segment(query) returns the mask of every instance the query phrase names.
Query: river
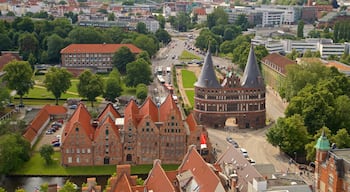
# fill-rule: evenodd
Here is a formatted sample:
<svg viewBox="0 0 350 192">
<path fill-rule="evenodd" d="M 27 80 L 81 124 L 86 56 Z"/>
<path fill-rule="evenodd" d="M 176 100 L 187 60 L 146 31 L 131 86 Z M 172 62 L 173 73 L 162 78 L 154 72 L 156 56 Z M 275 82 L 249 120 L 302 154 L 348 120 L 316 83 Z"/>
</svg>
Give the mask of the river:
<svg viewBox="0 0 350 192">
<path fill-rule="evenodd" d="M 82 183 L 86 183 L 87 181 L 86 179 L 90 177 L 85 176 L 81 176 L 59 177 L 34 177 L 12 176 L 5 176 L 0 182 L 0 186 L 6 189 L 7 192 L 14 192 L 16 189 L 21 188 L 25 189 L 26 192 L 34 192 L 40 185 L 44 183 L 53 184 L 58 184 L 59 186 L 63 186 L 66 181 L 68 180 L 74 183 L 79 187 L 81 187 Z M 97 176 L 96 179 L 97 184 L 102 186 L 102 189 L 104 189 L 108 179 L 111 176 Z"/>
</svg>

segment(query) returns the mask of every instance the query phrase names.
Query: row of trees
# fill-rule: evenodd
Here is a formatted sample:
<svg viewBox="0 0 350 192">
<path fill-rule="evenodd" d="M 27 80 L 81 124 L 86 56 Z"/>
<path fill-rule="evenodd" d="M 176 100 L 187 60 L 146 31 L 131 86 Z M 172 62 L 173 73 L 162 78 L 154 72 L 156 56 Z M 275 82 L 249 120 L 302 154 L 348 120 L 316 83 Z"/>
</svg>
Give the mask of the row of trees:
<svg viewBox="0 0 350 192">
<path fill-rule="evenodd" d="M 335 142 L 337 147 L 350 147 L 349 139 L 342 141 L 337 138 L 350 138 L 349 134 L 350 130 L 350 80 L 343 74 L 338 72 L 336 68 L 328 68 L 319 62 L 305 62 L 300 65 L 291 65 L 287 67 L 287 76 L 279 89 L 280 96 L 290 102 L 285 112 L 285 117 L 278 120 L 275 126 L 270 129 L 267 134 L 268 141 L 274 145 L 279 146 L 281 150 L 291 155 L 295 152 L 299 154 L 305 154 L 309 161 L 314 159 L 314 143 L 320 134 L 320 130 L 326 129 L 330 131 L 328 137 L 333 139 L 330 140 Z"/>
<path fill-rule="evenodd" d="M 170 36 L 162 27 L 155 35 L 143 30 L 141 23 L 139 29 L 143 33 L 133 32 L 126 32 L 122 29 L 117 27 L 104 29 L 99 28 L 87 27 L 73 26 L 67 18 L 58 18 L 52 21 L 50 20 L 44 20 L 34 21 L 28 17 L 18 17 L 11 23 L 4 21 L 0 21 L 0 41 L 2 42 L 0 46 L 0 51 L 7 50 L 19 50 L 24 60 L 28 61 L 33 65 L 36 63 L 59 63 L 60 59 L 60 50 L 68 45 L 72 43 L 84 44 L 91 43 L 132 43 L 141 49 L 145 51 L 151 56 L 155 54 L 159 48 L 159 42 L 167 43 L 171 41 Z"/>
</svg>

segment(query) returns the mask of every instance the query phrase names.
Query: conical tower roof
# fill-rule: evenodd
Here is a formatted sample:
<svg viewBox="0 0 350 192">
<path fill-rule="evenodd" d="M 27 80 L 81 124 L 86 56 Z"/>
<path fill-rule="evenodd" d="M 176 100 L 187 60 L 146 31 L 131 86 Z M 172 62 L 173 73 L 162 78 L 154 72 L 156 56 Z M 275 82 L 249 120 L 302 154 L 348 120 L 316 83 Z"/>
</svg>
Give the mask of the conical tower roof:
<svg viewBox="0 0 350 192">
<path fill-rule="evenodd" d="M 259 67 L 256 60 L 256 56 L 255 55 L 253 46 L 251 45 L 250 51 L 248 57 L 243 76 L 241 83 L 242 83 L 242 87 L 249 88 L 254 88 L 263 87 L 264 85 L 263 79 L 261 75 Z"/>
<path fill-rule="evenodd" d="M 322 131 L 322 135 L 319 137 L 315 146 L 316 149 L 326 151 L 330 150 L 330 145 L 329 141 L 326 136 L 324 130 Z"/>
<path fill-rule="evenodd" d="M 220 88 L 221 86 L 217 80 L 214 69 L 213 64 L 210 48 L 209 50 L 209 47 L 205 58 L 204 64 L 202 68 L 201 73 L 196 83 L 195 84 L 196 87 L 209 88 Z"/>
</svg>

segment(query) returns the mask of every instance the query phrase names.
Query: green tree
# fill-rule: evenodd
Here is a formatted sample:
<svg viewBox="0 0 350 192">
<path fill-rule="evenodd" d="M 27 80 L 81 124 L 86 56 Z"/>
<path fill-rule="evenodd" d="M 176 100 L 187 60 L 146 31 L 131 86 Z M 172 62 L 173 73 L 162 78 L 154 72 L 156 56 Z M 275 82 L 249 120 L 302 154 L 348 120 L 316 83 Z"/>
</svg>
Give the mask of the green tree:
<svg viewBox="0 0 350 192">
<path fill-rule="evenodd" d="M 95 74 L 92 74 L 90 70 L 86 70 L 81 74 L 79 76 L 79 82 L 77 86 L 79 95 L 87 98 L 87 100 L 91 102 L 91 107 L 95 106 L 93 104 L 93 103 L 97 96 L 103 94 L 104 84 L 103 86 L 103 81 L 101 77 Z"/>
<path fill-rule="evenodd" d="M 249 23 L 246 15 L 244 14 L 240 14 L 237 18 L 235 22 L 235 26 L 236 25 L 240 27 L 242 31 L 246 31 L 248 29 Z"/>
<path fill-rule="evenodd" d="M 152 64 L 149 54 L 145 51 L 143 51 L 139 53 L 136 57 L 136 59 L 141 59 L 141 58 L 145 60 L 147 63 L 151 65 Z"/>
<path fill-rule="evenodd" d="M 336 143 L 336 147 L 340 149 L 345 148 L 349 148 L 350 146 L 350 136 L 348 132 L 345 128 L 342 128 L 337 131 L 336 135 L 333 136 L 332 140 Z"/>
<path fill-rule="evenodd" d="M 96 28 L 90 27 L 77 27 L 70 31 L 68 35 L 68 36 L 72 43 L 83 44 L 89 44 L 100 43 L 104 43 L 104 40 L 102 34 Z"/>
<path fill-rule="evenodd" d="M 278 118 L 276 125 L 269 129 L 266 134 L 268 142 L 274 146 L 278 146 L 282 151 L 290 155 L 292 155 L 295 151 L 299 154 L 305 154 L 305 146 L 309 140 L 309 135 L 306 128 L 300 115 L 295 115 L 290 117 L 284 118 Z"/>
<path fill-rule="evenodd" d="M 207 15 L 207 20 L 208 28 L 210 29 L 215 26 L 222 25 L 226 25 L 228 22 L 228 15 L 223 8 L 219 7 L 214 9 L 213 13 Z"/>
<path fill-rule="evenodd" d="M 12 171 L 16 170 L 22 166 L 24 162 L 28 161 L 30 157 L 30 143 L 24 139 L 21 135 L 9 134 L 5 134 L 7 135 L 0 136 L 0 147 L 1 151 L 0 156 L 0 173 L 5 174 L 9 173 Z"/>
<path fill-rule="evenodd" d="M 152 56 L 157 52 L 158 48 L 158 40 L 155 36 L 149 35 L 145 35 L 141 34 L 134 40 L 134 44 L 139 48 L 145 51 L 147 51 L 150 56 Z"/>
<path fill-rule="evenodd" d="M 44 83 L 46 87 L 47 91 L 48 91 L 52 92 L 55 97 L 56 103 L 56 105 L 58 105 L 58 101 L 61 96 L 61 94 L 65 92 L 69 89 L 71 85 L 71 81 L 72 75 L 71 73 L 66 70 L 68 69 L 63 68 L 51 67 L 48 73 L 46 73 Z"/>
<path fill-rule="evenodd" d="M 148 90 L 147 85 L 146 85 L 142 83 L 140 85 L 139 83 L 136 87 L 136 97 L 141 100 L 144 101 L 146 99 L 148 92 Z"/>
<path fill-rule="evenodd" d="M 67 180 L 63 187 L 58 191 L 61 192 L 76 192 L 78 191 L 76 185 L 68 180 Z"/>
<path fill-rule="evenodd" d="M 32 33 L 34 30 L 34 24 L 31 18 L 27 17 L 23 17 L 21 21 L 18 24 L 17 22 L 17 27 L 16 25 L 18 31 L 27 32 Z"/>
<path fill-rule="evenodd" d="M 33 54 L 34 53 L 30 53 L 28 59 L 27 60 L 29 64 L 30 64 L 32 69 L 34 69 L 34 66 L 37 62 L 37 60 Z"/>
<path fill-rule="evenodd" d="M 54 151 L 53 146 L 49 144 L 44 144 L 46 145 L 41 146 L 39 150 L 40 156 L 44 159 L 46 164 L 48 165 L 51 164 L 52 160 L 52 157 L 51 157 L 54 153 Z"/>
<path fill-rule="evenodd" d="M 350 98 L 346 95 L 342 95 L 338 97 L 337 97 L 335 101 L 335 113 L 333 114 L 335 122 L 335 126 L 339 128 L 346 128 L 349 133 L 350 131 L 350 115 L 349 117 L 350 111 Z"/>
<path fill-rule="evenodd" d="M 285 56 L 288 58 L 292 60 L 296 60 L 297 57 L 298 59 L 299 54 L 297 50 L 293 49 L 292 49 L 291 53 L 289 53 Z"/>
<path fill-rule="evenodd" d="M 171 37 L 169 33 L 165 30 L 160 28 L 160 29 L 157 30 L 155 34 L 155 35 L 159 41 L 163 43 L 163 44 L 167 44 L 171 41 Z"/>
<path fill-rule="evenodd" d="M 113 69 L 113 70 L 109 75 L 108 79 L 107 79 L 105 87 L 104 96 L 108 101 L 115 102 L 115 98 L 120 96 L 123 90 L 121 84 L 120 75 L 118 70 L 117 69 Z"/>
<path fill-rule="evenodd" d="M 165 28 L 165 25 L 166 21 L 163 15 L 159 14 L 156 19 L 158 20 L 160 28 L 163 29 Z"/>
<path fill-rule="evenodd" d="M 138 22 L 136 26 L 136 31 L 139 33 L 143 34 L 147 34 L 148 32 L 146 25 L 144 22 Z"/>
<path fill-rule="evenodd" d="M 9 39 L 8 35 L 1 33 L 0 36 L 0 43 L 1 41 L 0 47 L 0 51 L 3 51 L 8 50 L 12 47 L 12 43 L 10 37 Z"/>
<path fill-rule="evenodd" d="M 309 57 L 313 57 L 313 55 L 310 49 L 308 49 L 304 52 L 303 57 L 307 57 L 305 58 Z"/>
<path fill-rule="evenodd" d="M 61 49 L 65 47 L 64 39 L 59 36 L 55 34 L 53 34 L 47 38 L 47 52 L 49 61 L 53 63 L 59 63 L 61 57 L 60 53 Z"/>
<path fill-rule="evenodd" d="M 44 183 L 40 185 L 40 189 L 39 192 L 48 192 L 48 183 Z"/>
<path fill-rule="evenodd" d="M 127 74 L 125 78 L 125 82 L 127 86 L 135 87 L 136 86 L 141 83 L 148 85 L 152 82 L 152 74 L 150 65 L 143 59 L 139 59 L 135 61 L 127 64 Z"/>
<path fill-rule="evenodd" d="M 126 65 L 131 62 L 135 61 L 135 55 L 131 52 L 129 48 L 124 46 L 125 47 L 122 47 L 114 53 L 112 60 L 113 65 L 117 68 L 120 73 L 125 74 L 126 72 Z"/>
<path fill-rule="evenodd" d="M 27 60 L 30 54 L 31 53 L 36 56 L 39 50 L 39 42 L 37 38 L 36 38 L 34 34 L 28 33 L 25 33 L 21 34 L 18 41 L 19 45 L 19 51 L 22 56 L 23 56 L 23 60 Z"/>
<path fill-rule="evenodd" d="M 11 61 L 11 62 L 6 65 L 5 64 L 4 71 L 6 72 L 4 77 L 3 79 L 6 83 L 7 87 L 12 90 L 16 90 L 17 93 L 20 97 L 20 105 L 23 106 L 23 95 L 29 92 L 29 89 L 33 88 L 34 83 L 32 79 L 33 73 L 32 69 L 29 63 L 24 61 Z"/>
<path fill-rule="evenodd" d="M 108 16 L 108 21 L 114 21 L 115 20 L 115 16 L 113 12 L 111 13 L 109 13 Z"/>
<path fill-rule="evenodd" d="M 297 37 L 302 38 L 304 37 L 304 23 L 301 19 L 298 23 L 297 33 Z"/>
<path fill-rule="evenodd" d="M 190 27 L 191 22 L 191 18 L 190 18 L 189 14 L 188 14 L 184 12 L 178 12 L 176 16 L 173 20 L 170 20 L 172 27 L 181 32 L 186 32 Z"/>
</svg>

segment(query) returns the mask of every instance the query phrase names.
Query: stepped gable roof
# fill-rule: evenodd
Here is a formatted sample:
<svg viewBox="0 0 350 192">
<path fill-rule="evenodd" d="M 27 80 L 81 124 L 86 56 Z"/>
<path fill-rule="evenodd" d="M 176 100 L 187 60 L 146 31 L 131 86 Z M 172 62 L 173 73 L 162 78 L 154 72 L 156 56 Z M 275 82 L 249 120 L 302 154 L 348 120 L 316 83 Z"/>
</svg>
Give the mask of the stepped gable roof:
<svg viewBox="0 0 350 192">
<path fill-rule="evenodd" d="M 108 103 L 104 109 L 99 115 L 98 117 L 99 121 L 100 121 L 105 118 L 107 117 L 105 116 L 111 116 L 111 118 L 116 119 L 116 118 L 120 118 L 121 116 L 119 112 L 115 109 L 112 103 Z"/>
<path fill-rule="evenodd" d="M 97 138 L 101 131 L 101 129 L 102 127 L 110 125 L 110 128 L 114 131 L 117 136 L 119 136 L 119 131 L 118 131 L 114 121 L 112 118 L 113 117 L 107 116 L 106 119 L 105 118 L 103 122 L 99 122 L 100 124 L 96 130 L 95 133 L 94 138 Z"/>
<path fill-rule="evenodd" d="M 168 94 L 168 95 L 165 100 L 161 105 L 159 109 L 160 110 L 160 114 L 159 121 L 163 121 L 161 122 L 167 121 L 172 110 L 175 110 L 175 113 L 181 117 L 181 113 L 171 94 Z"/>
<path fill-rule="evenodd" d="M 148 190 L 152 190 L 155 192 L 174 192 L 176 191 L 172 183 L 167 176 L 167 175 L 161 166 L 161 163 L 159 159 L 156 159 L 154 162 L 152 170 L 149 173 L 147 178 L 144 183 Z"/>
<path fill-rule="evenodd" d="M 149 115 L 152 121 L 154 122 L 158 122 L 158 109 L 156 105 L 152 100 L 151 97 L 147 97 L 145 101 L 142 105 L 139 110 L 140 115 L 142 115 L 144 117 L 148 115 Z"/>
<path fill-rule="evenodd" d="M 71 44 L 66 47 L 62 49 L 60 53 L 62 54 L 69 53 L 114 53 L 120 49 L 121 47 L 125 47 L 129 48 L 132 53 L 137 54 L 141 52 L 142 50 L 132 44 Z"/>
<path fill-rule="evenodd" d="M 191 113 L 187 116 L 186 121 L 191 132 L 195 130 L 196 130 L 198 124 L 197 123 L 194 117 L 193 113 Z"/>
<path fill-rule="evenodd" d="M 133 191 L 131 187 L 130 183 L 126 174 L 124 172 L 123 175 L 118 178 L 120 179 L 118 179 L 114 188 L 113 192 L 133 192 Z"/>
<path fill-rule="evenodd" d="M 91 124 L 91 117 L 88 111 L 84 105 L 83 103 L 80 103 L 77 108 L 72 115 L 68 121 L 63 131 L 64 134 L 62 134 L 62 142 L 63 144 L 66 137 L 67 137 L 66 134 L 69 135 L 69 134 L 74 128 L 76 123 L 79 123 L 86 134 L 90 139 L 91 140 L 93 140 L 94 130 L 94 129 Z"/>
<path fill-rule="evenodd" d="M 126 106 L 124 112 L 124 122 L 125 122 L 131 119 L 133 121 L 134 125 L 137 125 L 138 121 L 137 123 L 137 118 L 136 118 L 139 112 L 139 109 L 134 99 L 131 99 Z"/>
<path fill-rule="evenodd" d="M 220 180 L 211 168 L 210 168 L 197 151 L 195 145 L 191 145 L 181 164 L 178 169 L 179 175 L 184 172 L 188 171 L 192 172 L 193 178 L 196 182 L 198 186 L 199 191 L 204 192 L 211 192 L 216 191 L 222 187 Z"/>
<path fill-rule="evenodd" d="M 256 58 L 254 51 L 253 45 L 251 45 L 250 51 L 248 57 L 247 64 L 246 64 L 244 72 L 241 83 L 242 83 L 242 87 L 249 88 L 255 88 L 262 87 L 264 86 L 264 82 L 263 82 L 259 67 L 257 63 Z"/>
<path fill-rule="evenodd" d="M 214 70 L 212 58 L 211 53 L 209 48 L 208 51 L 206 55 L 204 63 L 202 67 L 200 75 L 196 83 L 195 84 L 196 87 L 209 88 L 220 88 L 221 86 L 218 81 Z"/>
</svg>

